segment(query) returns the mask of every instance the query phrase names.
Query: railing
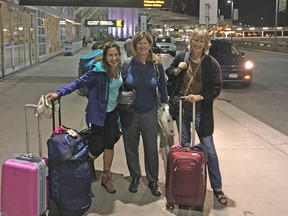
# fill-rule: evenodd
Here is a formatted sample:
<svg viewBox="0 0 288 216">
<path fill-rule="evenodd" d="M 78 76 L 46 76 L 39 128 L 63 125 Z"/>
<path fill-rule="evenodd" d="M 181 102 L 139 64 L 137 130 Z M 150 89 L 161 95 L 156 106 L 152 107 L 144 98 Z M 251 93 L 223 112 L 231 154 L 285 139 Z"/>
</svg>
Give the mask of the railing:
<svg viewBox="0 0 288 216">
<path fill-rule="evenodd" d="M 73 55 L 77 52 L 80 51 L 83 46 L 82 41 L 83 40 L 75 40 L 71 41 L 65 41 L 65 44 L 64 55 Z"/>
<path fill-rule="evenodd" d="M 250 38 L 249 37 L 241 38 L 233 37 L 231 41 L 239 47 L 243 47 L 247 48 L 265 50 L 279 52 L 283 52 L 288 53 L 288 38 L 286 37 L 277 38 L 275 42 L 275 38 L 254 38 L 256 37 Z"/>
</svg>

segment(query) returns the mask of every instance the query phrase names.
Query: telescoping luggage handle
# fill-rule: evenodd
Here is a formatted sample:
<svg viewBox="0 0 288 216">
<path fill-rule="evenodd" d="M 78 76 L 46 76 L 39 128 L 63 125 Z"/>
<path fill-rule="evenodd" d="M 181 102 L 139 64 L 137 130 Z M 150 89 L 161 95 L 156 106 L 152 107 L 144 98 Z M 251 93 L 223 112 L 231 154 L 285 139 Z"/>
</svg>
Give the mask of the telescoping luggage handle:
<svg viewBox="0 0 288 216">
<path fill-rule="evenodd" d="M 24 108 L 25 110 L 25 119 L 26 137 L 26 153 L 29 154 L 31 153 L 30 148 L 30 137 L 28 124 L 27 113 L 27 109 L 34 109 L 36 112 L 38 105 L 32 104 L 25 104 Z M 39 154 L 40 158 L 42 155 L 42 136 L 40 126 L 40 119 L 39 115 L 35 115 L 37 116 L 37 124 L 38 136 Z"/>
<path fill-rule="evenodd" d="M 30 134 L 28 125 L 27 110 L 29 109 L 33 109 L 36 111 L 38 107 L 38 105 L 34 104 L 25 104 L 24 108 L 25 110 L 25 120 L 26 138 L 26 153 L 29 154 L 31 153 L 30 144 Z M 38 138 L 39 152 L 39 156 L 42 157 L 42 135 L 40 125 L 40 117 L 39 115 L 35 115 L 37 116 L 37 124 Z M 55 129 L 55 101 L 52 101 L 52 122 L 53 132 Z M 57 100 L 59 104 L 59 127 L 61 124 L 61 106 L 60 99 L 57 99 Z"/>
<path fill-rule="evenodd" d="M 55 130 L 56 126 L 56 122 L 55 111 L 56 113 L 55 106 L 55 101 L 57 100 L 53 100 L 51 101 L 52 103 L 52 123 L 53 131 Z M 61 124 L 61 107 L 60 98 L 57 99 L 59 105 L 58 116 L 59 125 L 57 126 L 61 126 L 62 122 Z"/>
<path fill-rule="evenodd" d="M 192 129 L 191 138 L 191 145 L 194 146 L 195 146 L 195 126 L 196 110 L 196 103 L 197 102 L 193 101 L 192 112 L 192 120 L 191 131 Z M 181 96 L 179 102 L 179 144 L 181 144 L 182 138 L 182 115 L 183 109 L 182 111 L 183 99 L 184 101 L 186 97 L 185 96 Z"/>
</svg>

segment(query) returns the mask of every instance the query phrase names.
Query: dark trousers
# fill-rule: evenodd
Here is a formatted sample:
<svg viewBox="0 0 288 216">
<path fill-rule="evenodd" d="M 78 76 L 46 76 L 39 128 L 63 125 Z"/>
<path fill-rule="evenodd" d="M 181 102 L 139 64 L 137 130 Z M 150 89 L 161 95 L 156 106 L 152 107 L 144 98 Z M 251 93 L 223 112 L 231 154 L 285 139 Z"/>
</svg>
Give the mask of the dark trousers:
<svg viewBox="0 0 288 216">
<path fill-rule="evenodd" d="M 140 135 L 142 136 L 144 151 L 145 169 L 148 181 L 157 183 L 158 179 L 159 168 L 157 139 L 158 133 L 157 108 L 157 106 L 150 111 L 146 113 L 139 113 L 125 114 L 121 115 L 121 123 L 122 127 L 126 158 L 129 171 L 132 177 L 141 177 L 141 171 L 139 159 L 139 149 Z"/>
</svg>

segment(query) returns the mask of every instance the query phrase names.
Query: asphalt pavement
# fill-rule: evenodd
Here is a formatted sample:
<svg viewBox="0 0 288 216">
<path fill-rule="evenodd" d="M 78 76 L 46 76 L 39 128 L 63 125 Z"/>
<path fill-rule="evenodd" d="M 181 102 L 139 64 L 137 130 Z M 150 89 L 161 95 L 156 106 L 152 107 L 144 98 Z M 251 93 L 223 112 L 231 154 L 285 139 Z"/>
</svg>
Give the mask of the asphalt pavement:
<svg viewBox="0 0 288 216">
<path fill-rule="evenodd" d="M 113 178 L 117 187 L 117 193 L 110 194 L 101 186 L 100 177 L 103 163 L 101 155 L 96 161 L 96 167 L 98 180 L 93 183 L 92 188 L 95 198 L 86 216 L 110 215 L 125 216 L 155 216 L 166 215 L 189 216 L 187 215 L 236 216 L 250 215 L 259 216 L 288 216 L 288 210 L 287 200 L 288 196 L 288 137 L 245 113 L 223 100 L 216 99 L 214 107 L 215 128 L 214 139 L 219 158 L 223 181 L 223 190 L 228 197 L 228 206 L 222 206 L 215 199 L 208 180 L 205 204 L 203 212 L 199 212 L 186 209 L 179 209 L 176 205 L 174 211 L 167 211 L 165 205 L 166 201 L 164 188 L 165 184 L 165 176 L 163 160 L 159 157 L 160 163 L 159 186 L 163 193 L 161 197 L 153 197 L 148 188 L 145 174 L 142 143 L 139 148 L 141 160 L 142 176 L 138 192 L 134 194 L 128 191 L 130 179 L 126 163 L 122 138 L 115 146 L 115 155 L 112 167 Z M 18 153 L 22 153 L 26 151 L 24 111 L 24 105 L 28 103 L 37 103 L 41 95 L 53 91 L 76 78 L 79 58 L 89 51 L 89 46 L 72 56 L 66 56 L 60 55 L 26 70 L 0 82 L 0 98 L 1 104 L 0 109 L 1 117 L 0 126 L 1 130 L 0 143 L 0 160 L 1 164 Z M 79 96 L 75 92 L 62 98 L 62 124 L 80 130 L 85 128 L 84 110 L 86 105 L 86 98 Z M 38 155 L 37 126 L 32 109 L 28 114 L 31 145 L 32 152 Z M 43 155 L 47 155 L 46 142 L 52 131 L 51 119 L 41 119 L 41 125 Z"/>
</svg>

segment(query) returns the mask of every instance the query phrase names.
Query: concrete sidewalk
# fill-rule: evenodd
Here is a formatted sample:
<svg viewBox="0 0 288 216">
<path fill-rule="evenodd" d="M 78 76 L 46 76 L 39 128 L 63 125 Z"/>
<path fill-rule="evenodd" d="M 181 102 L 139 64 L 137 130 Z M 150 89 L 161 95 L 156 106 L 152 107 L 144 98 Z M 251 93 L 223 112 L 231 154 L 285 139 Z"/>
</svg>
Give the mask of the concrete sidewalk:
<svg viewBox="0 0 288 216">
<path fill-rule="evenodd" d="M 287 198 L 288 183 L 288 137 L 282 134 L 222 100 L 221 96 L 215 102 L 214 110 L 215 116 L 215 129 L 214 138 L 219 158 L 223 181 L 223 190 L 229 199 L 228 206 L 220 206 L 214 198 L 208 179 L 208 184 L 204 212 L 199 212 L 175 208 L 172 212 L 167 211 L 165 205 L 166 201 L 164 191 L 165 178 L 163 162 L 160 156 L 160 173 L 159 178 L 161 190 L 164 192 L 160 198 L 152 196 L 148 188 L 144 169 L 143 148 L 140 144 L 141 165 L 143 176 L 137 194 L 128 193 L 130 179 L 127 168 L 122 139 L 115 145 L 115 157 L 112 168 L 114 181 L 117 186 L 117 194 L 108 194 L 98 181 L 93 182 L 93 192 L 95 196 L 93 203 L 86 216 L 106 215 L 129 216 L 187 215 L 236 216 L 250 215 L 261 216 L 288 216 Z M 25 138 L 24 105 L 28 103 L 37 103 L 41 94 L 53 92 L 61 86 L 73 80 L 77 75 L 78 60 L 82 55 L 90 50 L 86 47 L 74 56 L 59 56 L 23 72 L 15 76 L 0 82 L 0 98 L 1 102 L 0 111 L 1 115 L 0 162 L 2 163 L 16 153 L 25 153 Z M 84 113 L 86 99 L 73 93 L 62 98 L 62 124 L 80 130 L 85 128 Z M 47 155 L 46 141 L 50 136 L 52 129 L 51 120 L 42 119 L 41 128 L 43 139 L 43 154 Z M 36 124 L 32 110 L 29 124 L 31 131 L 31 148 L 36 155 L 38 151 Z M 96 169 L 100 178 L 102 167 L 102 156 L 96 160 Z"/>
</svg>

